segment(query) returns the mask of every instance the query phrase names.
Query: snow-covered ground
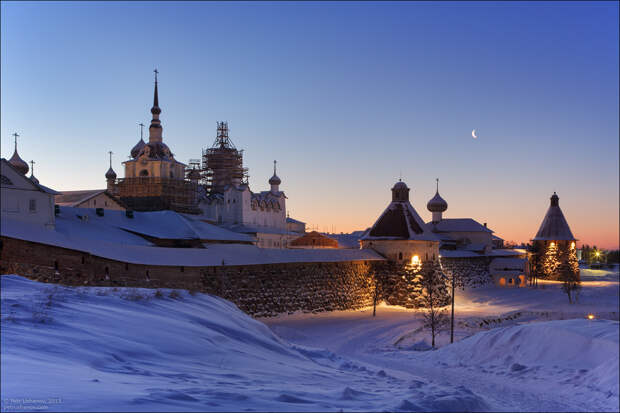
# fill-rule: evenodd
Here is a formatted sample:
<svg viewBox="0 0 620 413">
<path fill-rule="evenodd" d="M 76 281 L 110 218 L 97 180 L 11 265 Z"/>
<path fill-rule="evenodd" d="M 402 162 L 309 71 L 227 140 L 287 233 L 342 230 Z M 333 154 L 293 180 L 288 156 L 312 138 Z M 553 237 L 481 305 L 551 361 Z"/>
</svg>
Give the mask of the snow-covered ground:
<svg viewBox="0 0 620 413">
<path fill-rule="evenodd" d="M 103 287 L 71 288 L 38 283 L 18 276 L 2 276 L 2 301 L 1 394 L 3 410 L 35 410 L 41 406 L 54 411 L 120 410 L 125 411 L 340 411 L 412 411 L 619 411 L 618 368 L 618 273 L 582 271 L 584 285 L 577 304 L 570 305 L 556 283 L 544 283 L 545 289 L 500 289 L 492 287 L 457 293 L 457 343 L 447 346 L 447 334 L 442 334 L 438 351 L 416 351 L 427 347 L 428 334 L 421 329 L 420 312 L 381 305 L 373 319 L 371 309 L 317 314 L 296 314 L 254 321 L 225 300 L 206 295 L 171 290 L 117 289 Z M 591 312 L 598 318 L 589 322 L 584 316 Z"/>
</svg>

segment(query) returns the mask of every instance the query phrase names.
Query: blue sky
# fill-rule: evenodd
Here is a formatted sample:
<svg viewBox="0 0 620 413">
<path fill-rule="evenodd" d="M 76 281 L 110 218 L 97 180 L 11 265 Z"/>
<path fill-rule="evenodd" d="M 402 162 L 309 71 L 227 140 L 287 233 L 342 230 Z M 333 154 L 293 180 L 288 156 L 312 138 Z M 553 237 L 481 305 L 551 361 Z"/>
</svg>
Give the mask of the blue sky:
<svg viewBox="0 0 620 413">
<path fill-rule="evenodd" d="M 10 157 L 13 151 L 12 132 L 20 132 L 19 153 L 27 161 L 35 159 L 35 173 L 42 183 L 61 190 L 103 188 L 109 150 L 114 151 L 114 169 L 123 177 L 122 163 L 139 137 L 138 122 L 150 122 L 154 67 L 160 71 L 160 102 L 165 141 L 181 161 L 200 157 L 201 149 L 212 145 L 218 120 L 228 120 L 233 142 L 244 150 L 253 191 L 266 190 L 273 159 L 277 159 L 291 215 L 323 230 L 349 231 L 370 226 L 390 200 L 390 188 L 400 175 L 412 189 L 411 203 L 426 220 L 431 217 L 424 205 L 434 195 L 435 178 L 440 177 L 440 192 L 450 205 L 446 217 L 472 217 L 488 225 L 506 240 L 525 241 L 534 235 L 554 190 L 574 232 L 581 241 L 611 247 L 618 246 L 618 88 L 618 3 L 567 2 L 429 3 L 418 2 L 364 3 L 72 2 L 2 2 L 1 116 L 2 157 Z M 480 130 L 477 141 L 470 136 L 473 128 Z"/>
</svg>

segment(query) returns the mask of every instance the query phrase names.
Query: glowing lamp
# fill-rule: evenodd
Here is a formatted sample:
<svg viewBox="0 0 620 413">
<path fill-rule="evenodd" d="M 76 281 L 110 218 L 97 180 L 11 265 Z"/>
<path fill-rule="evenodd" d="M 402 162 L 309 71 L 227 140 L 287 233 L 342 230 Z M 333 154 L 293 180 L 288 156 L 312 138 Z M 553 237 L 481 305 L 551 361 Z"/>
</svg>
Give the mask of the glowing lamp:
<svg viewBox="0 0 620 413">
<path fill-rule="evenodd" d="M 420 260 L 418 255 L 414 255 L 411 260 L 411 264 L 416 265 L 418 265 L 420 262 Z"/>
<path fill-rule="evenodd" d="M 552 247 L 556 246 L 555 245 L 555 242 L 551 242 L 550 245 Z"/>
<path fill-rule="evenodd" d="M 595 254 L 597 258 L 598 257 L 600 256 L 600 252 L 598 251 L 597 250 Z"/>
<path fill-rule="evenodd" d="M 593 320 L 595 318 L 594 314 L 591 314 L 591 313 L 587 315 L 588 320 Z"/>
<path fill-rule="evenodd" d="M 574 243 L 576 242 L 572 242 L 571 245 L 571 249 L 574 249 L 576 244 Z"/>
</svg>

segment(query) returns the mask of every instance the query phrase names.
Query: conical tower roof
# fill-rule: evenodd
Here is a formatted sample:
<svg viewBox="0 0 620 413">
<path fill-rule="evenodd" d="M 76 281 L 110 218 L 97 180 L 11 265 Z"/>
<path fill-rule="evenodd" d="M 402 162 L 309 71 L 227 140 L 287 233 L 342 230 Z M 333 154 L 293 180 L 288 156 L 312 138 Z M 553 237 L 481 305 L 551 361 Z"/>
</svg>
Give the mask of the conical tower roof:
<svg viewBox="0 0 620 413">
<path fill-rule="evenodd" d="M 550 199 L 550 205 L 536 235 L 533 239 L 534 241 L 541 240 L 558 241 L 563 240 L 572 241 L 576 240 L 572 233 L 559 205 L 559 198 L 555 192 Z"/>
<path fill-rule="evenodd" d="M 404 182 L 398 181 L 392 189 L 392 201 L 369 230 L 363 235 L 361 239 L 366 240 L 411 240 L 438 241 L 438 239 L 427 227 L 424 222 L 409 201 L 409 194 L 410 190 Z"/>
</svg>

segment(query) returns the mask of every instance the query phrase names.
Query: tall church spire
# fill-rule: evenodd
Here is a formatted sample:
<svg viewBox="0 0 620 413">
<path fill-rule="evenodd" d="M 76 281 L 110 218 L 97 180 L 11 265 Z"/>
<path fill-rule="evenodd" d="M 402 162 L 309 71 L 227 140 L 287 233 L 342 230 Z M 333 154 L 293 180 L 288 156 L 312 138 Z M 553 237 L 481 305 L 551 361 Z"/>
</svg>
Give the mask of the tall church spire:
<svg viewBox="0 0 620 413">
<path fill-rule="evenodd" d="M 155 81 L 154 94 L 153 107 L 151 108 L 151 112 L 153 116 L 149 130 L 149 142 L 162 142 L 162 130 L 161 121 L 159 120 L 159 116 L 161 112 L 158 102 L 158 83 L 157 76 L 159 72 L 156 68 L 154 71 L 155 75 Z"/>
</svg>

